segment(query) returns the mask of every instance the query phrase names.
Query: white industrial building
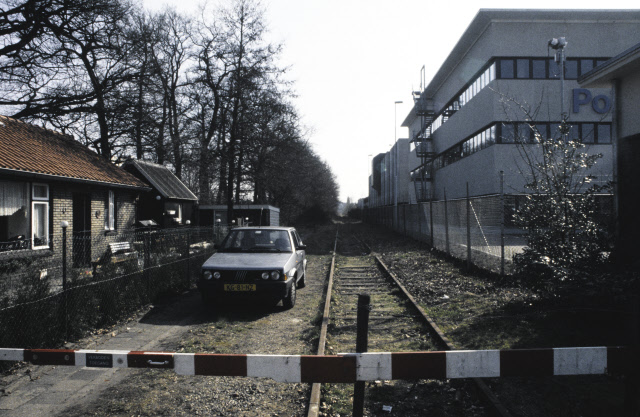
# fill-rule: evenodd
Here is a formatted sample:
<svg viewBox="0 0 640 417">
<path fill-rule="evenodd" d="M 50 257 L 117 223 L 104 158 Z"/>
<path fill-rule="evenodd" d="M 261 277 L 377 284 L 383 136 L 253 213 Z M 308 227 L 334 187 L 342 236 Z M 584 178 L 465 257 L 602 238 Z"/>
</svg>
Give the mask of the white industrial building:
<svg viewBox="0 0 640 417">
<path fill-rule="evenodd" d="M 521 233 L 511 221 L 523 195 L 530 191 L 525 186 L 529 181 L 526 154 L 539 152 L 538 137 L 559 137 L 558 129 L 563 119 L 570 125 L 569 139 L 583 141 L 587 153 L 602 155 L 588 173 L 600 184 L 620 184 L 616 162 L 616 143 L 620 137 L 616 110 L 622 104 L 635 116 L 634 97 L 613 78 L 625 73 L 624 84 L 637 87 L 637 45 L 640 40 L 640 10 L 533 10 L 481 9 L 431 80 L 425 80 L 423 71 L 419 90 L 412 92 L 415 104 L 401 125 L 408 129 L 408 147 L 402 139 L 389 152 L 373 158 L 368 197 L 365 201 L 365 219 L 430 242 L 434 246 L 467 258 L 502 258 L 502 265 L 525 245 Z M 619 214 L 609 193 L 600 199 L 600 214 L 611 220 Z M 634 122 L 626 122 L 624 149 L 636 149 L 631 146 Z M 625 172 L 635 172 L 632 163 Z M 622 50 L 628 53 L 613 60 Z"/>
<path fill-rule="evenodd" d="M 571 135 L 588 144 L 588 152 L 602 153 L 603 157 L 597 164 L 595 175 L 603 182 L 613 180 L 611 89 L 607 87 L 582 87 L 576 79 L 621 51 L 634 45 L 640 40 L 640 10 L 497 10 L 481 9 L 432 80 L 414 93 L 414 106 L 401 125 L 409 129 L 410 155 L 404 156 L 401 144 L 398 168 L 398 204 L 443 199 L 446 192 L 448 198 L 466 197 L 467 182 L 472 196 L 497 194 L 500 190 L 499 172 L 503 170 L 508 193 L 524 192 L 525 179 L 519 172 L 520 144 L 514 143 L 532 134 L 529 126 L 532 122 L 543 135 L 553 135 L 560 122 L 563 110 L 572 126 Z M 384 166 L 374 157 L 368 207 L 395 205 L 395 148 L 384 156 Z M 552 38 L 565 38 L 568 44 L 564 49 L 565 54 L 564 101 L 561 107 L 561 84 L 559 66 L 549 42 Z M 518 105 L 529 107 L 536 120 L 527 120 L 527 115 L 518 109 Z M 404 172 L 402 163 L 408 163 L 408 172 Z M 378 185 L 377 170 L 382 171 Z"/>
</svg>

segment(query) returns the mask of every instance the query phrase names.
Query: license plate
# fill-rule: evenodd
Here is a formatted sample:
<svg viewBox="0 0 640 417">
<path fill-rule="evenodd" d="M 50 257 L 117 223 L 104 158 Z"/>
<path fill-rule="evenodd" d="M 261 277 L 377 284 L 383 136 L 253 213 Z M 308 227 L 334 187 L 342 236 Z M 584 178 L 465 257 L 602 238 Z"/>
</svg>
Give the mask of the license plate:
<svg viewBox="0 0 640 417">
<path fill-rule="evenodd" d="M 256 291 L 256 285 L 254 284 L 224 284 L 224 291 Z"/>
</svg>

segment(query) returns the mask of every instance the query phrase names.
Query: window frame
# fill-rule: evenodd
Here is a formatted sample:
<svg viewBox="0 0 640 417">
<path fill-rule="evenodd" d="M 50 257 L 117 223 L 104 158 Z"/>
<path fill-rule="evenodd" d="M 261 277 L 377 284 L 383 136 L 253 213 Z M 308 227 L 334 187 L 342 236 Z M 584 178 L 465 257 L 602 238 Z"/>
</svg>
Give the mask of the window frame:
<svg viewBox="0 0 640 417">
<path fill-rule="evenodd" d="M 48 184 L 40 183 L 32 183 L 31 186 L 31 234 L 31 249 L 35 250 L 46 249 L 50 249 L 49 217 L 50 209 L 50 190 Z M 36 234 L 37 228 L 36 222 L 38 218 L 36 215 L 36 206 L 40 206 L 44 207 L 43 220 L 44 225 L 43 230 L 44 235 L 43 240 L 46 243 L 36 246 Z M 46 190 L 46 197 L 35 196 L 35 191 L 36 187 L 44 187 Z"/>
<path fill-rule="evenodd" d="M 104 226 L 106 232 L 111 232 L 117 230 L 116 213 L 117 212 L 116 205 L 116 201 L 115 192 L 112 190 L 108 190 L 107 195 L 105 201 L 105 222 Z"/>
</svg>

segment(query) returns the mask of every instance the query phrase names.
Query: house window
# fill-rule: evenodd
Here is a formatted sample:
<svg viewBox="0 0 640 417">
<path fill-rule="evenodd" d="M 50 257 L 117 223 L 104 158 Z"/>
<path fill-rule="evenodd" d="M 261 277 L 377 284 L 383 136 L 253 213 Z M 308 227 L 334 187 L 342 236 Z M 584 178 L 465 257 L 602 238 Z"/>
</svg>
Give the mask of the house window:
<svg viewBox="0 0 640 417">
<path fill-rule="evenodd" d="M 116 214 L 115 193 L 111 190 L 109 190 L 105 204 L 105 230 L 111 231 L 115 230 L 116 221 Z"/>
<path fill-rule="evenodd" d="M 29 230 L 30 212 L 29 208 L 28 183 L 15 182 L 9 181 L 0 181 L 0 250 L 4 251 L 8 250 L 27 249 L 29 245 Z"/>
<path fill-rule="evenodd" d="M 165 215 L 171 218 L 173 223 L 178 224 L 182 224 L 182 219 L 183 215 L 182 210 L 182 204 L 177 202 L 165 202 Z"/>
<path fill-rule="evenodd" d="M 32 191 L 32 248 L 35 249 L 48 248 L 49 244 L 49 187 L 45 184 L 33 184 Z"/>
</svg>

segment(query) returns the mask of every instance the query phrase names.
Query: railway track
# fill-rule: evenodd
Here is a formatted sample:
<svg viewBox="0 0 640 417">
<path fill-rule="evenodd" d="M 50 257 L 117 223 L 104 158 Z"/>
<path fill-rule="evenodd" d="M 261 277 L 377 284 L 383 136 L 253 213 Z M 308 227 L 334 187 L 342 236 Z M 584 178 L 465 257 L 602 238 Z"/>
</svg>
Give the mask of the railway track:
<svg viewBox="0 0 640 417">
<path fill-rule="evenodd" d="M 324 317 L 326 340 L 321 336 L 322 351 L 326 354 L 335 354 L 355 351 L 358 295 L 369 294 L 371 301 L 368 330 L 368 352 L 395 352 L 448 350 L 452 348 L 451 343 L 417 304 L 413 298 L 376 255 L 372 254 L 368 246 L 351 233 L 349 225 L 340 228 L 336 238 L 334 257 L 330 274 L 328 295 L 331 299 L 326 302 Z M 371 383 L 367 388 L 365 399 L 365 415 L 425 415 L 426 409 L 452 416 L 476 416 L 495 415 L 506 417 L 510 415 L 481 380 L 467 381 L 412 381 L 394 380 Z M 322 388 L 325 415 L 350 414 L 352 386 L 344 384 L 325 384 Z M 315 407 L 310 407 L 309 417 L 317 416 L 319 408 L 317 398 Z M 319 384 L 314 384 L 316 396 L 319 391 Z M 482 405 L 479 404 L 478 397 L 482 397 Z"/>
<path fill-rule="evenodd" d="M 391 351 L 435 350 L 435 346 L 428 339 L 428 332 L 416 311 L 407 301 L 397 286 L 381 270 L 367 248 L 351 234 L 344 234 L 338 244 L 338 255 L 336 263 L 335 279 L 329 330 L 331 337 L 330 342 L 331 350 L 337 352 L 353 352 L 355 348 L 356 323 L 358 295 L 369 294 L 371 298 L 371 310 L 369 314 L 369 343 L 368 350 L 372 352 Z"/>
</svg>

